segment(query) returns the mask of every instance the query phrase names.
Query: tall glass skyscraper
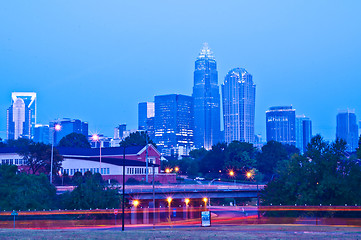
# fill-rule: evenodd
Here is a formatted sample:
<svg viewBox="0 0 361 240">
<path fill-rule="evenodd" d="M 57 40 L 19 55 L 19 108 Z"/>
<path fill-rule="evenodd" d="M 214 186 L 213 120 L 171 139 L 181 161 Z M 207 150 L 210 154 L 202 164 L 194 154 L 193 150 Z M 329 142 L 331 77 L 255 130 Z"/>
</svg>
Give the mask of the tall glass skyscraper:
<svg viewBox="0 0 361 240">
<path fill-rule="evenodd" d="M 179 149 L 180 146 L 188 152 L 193 145 L 193 100 L 191 96 L 173 94 L 167 95 L 155 96 L 155 142 L 162 152 L 166 155 L 174 155 Z"/>
<path fill-rule="evenodd" d="M 223 111 L 224 123 L 225 141 L 229 143 L 235 140 L 245 142 L 253 143 L 255 137 L 254 132 L 255 110 L 255 93 L 256 87 L 252 79 L 252 75 L 247 72 L 244 68 L 235 68 L 228 72 L 225 78 L 224 84 L 222 86 Z"/>
<path fill-rule="evenodd" d="M 304 153 L 306 150 L 308 143 L 310 143 L 312 136 L 312 123 L 310 119 L 304 115 L 298 115 L 300 116 L 296 116 L 296 147 L 302 152 L 300 153 Z"/>
<path fill-rule="evenodd" d="M 49 142 L 51 143 L 53 139 L 52 139 L 54 135 L 54 144 L 58 146 L 58 144 L 62 138 L 69 134 L 73 133 L 77 133 L 82 134 L 87 137 L 88 137 L 88 123 L 77 119 L 64 118 L 62 119 L 58 119 L 49 123 L 49 128 L 50 132 L 49 137 Z M 61 125 L 61 129 L 62 130 L 53 132 L 56 124 L 60 124 Z"/>
<path fill-rule="evenodd" d="M 12 105 L 8 108 L 7 113 L 7 139 L 29 138 L 30 139 L 33 135 L 34 128 L 36 123 L 36 93 L 32 92 L 12 92 Z"/>
<path fill-rule="evenodd" d="M 209 48 L 207 43 L 205 43 L 195 63 L 193 94 L 194 106 L 194 141 L 197 148 L 203 147 L 207 149 L 211 149 L 211 147 L 219 142 L 220 138 L 220 97 L 218 81 L 217 65 L 212 52 Z"/>
<path fill-rule="evenodd" d="M 295 117 L 295 109 L 292 108 L 292 106 L 281 106 L 277 107 L 271 107 L 266 113 L 266 128 L 267 142 L 273 140 L 279 142 L 283 144 L 296 145 L 296 140 Z"/>
<path fill-rule="evenodd" d="M 340 111 L 337 116 L 336 138 L 344 139 L 347 143 L 347 150 L 351 152 L 355 151 L 358 146 L 358 140 L 359 138 L 358 133 L 358 129 L 355 112 L 350 110 L 345 110 L 347 111 Z"/>
</svg>

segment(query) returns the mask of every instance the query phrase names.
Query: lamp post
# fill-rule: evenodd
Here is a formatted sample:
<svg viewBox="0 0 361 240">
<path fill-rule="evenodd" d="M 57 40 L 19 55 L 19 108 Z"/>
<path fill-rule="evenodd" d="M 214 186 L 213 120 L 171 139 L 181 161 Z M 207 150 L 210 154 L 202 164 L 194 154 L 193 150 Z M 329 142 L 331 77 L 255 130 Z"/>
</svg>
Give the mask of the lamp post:
<svg viewBox="0 0 361 240">
<path fill-rule="evenodd" d="M 152 188 L 153 192 L 153 229 L 155 229 L 155 222 L 156 218 L 155 213 L 156 215 L 155 206 L 155 160 L 153 160 L 152 171 L 153 178 L 152 181 L 153 179 L 152 184 L 153 185 L 152 187 L 153 189 Z"/>
<path fill-rule="evenodd" d="M 50 182 L 52 185 L 53 179 L 53 169 L 54 153 L 54 143 L 55 133 L 56 131 L 60 131 L 61 129 L 61 125 L 59 124 L 55 124 L 55 126 L 53 128 L 52 144 L 51 153 L 50 174 Z"/>
<path fill-rule="evenodd" d="M 186 209 L 186 219 L 188 219 L 188 210 L 190 199 L 188 198 L 185 199 Z"/>
<path fill-rule="evenodd" d="M 235 172 L 232 170 L 229 171 L 229 176 L 233 178 L 235 177 Z M 234 179 L 234 185 L 236 185 L 236 179 Z"/>
<path fill-rule="evenodd" d="M 125 153 L 126 145 L 124 141 L 123 143 L 123 173 L 123 181 L 122 186 L 123 184 L 122 191 L 122 231 L 124 231 L 125 212 Z"/>
<path fill-rule="evenodd" d="M 100 147 L 99 145 L 100 150 L 99 161 L 100 159 L 99 164 L 100 164 L 99 173 L 102 174 L 101 161 L 101 143 L 99 135 L 95 134 L 93 134 L 92 136 L 93 142 L 94 140 L 97 144 L 98 140 L 99 142 Z"/>
<path fill-rule="evenodd" d="M 259 187 L 258 182 L 255 178 L 255 173 L 253 169 L 251 170 L 247 172 L 246 171 L 246 175 L 247 179 L 255 179 L 255 180 L 257 187 L 257 215 L 258 219 L 260 218 L 259 205 L 260 205 L 259 192 Z"/>
<path fill-rule="evenodd" d="M 169 213 L 169 222 L 171 219 L 171 203 L 173 199 L 170 197 L 167 198 Z"/>
<path fill-rule="evenodd" d="M 205 197 L 201 200 L 203 200 L 205 208 L 205 210 L 207 210 L 207 206 L 208 198 Z"/>
</svg>

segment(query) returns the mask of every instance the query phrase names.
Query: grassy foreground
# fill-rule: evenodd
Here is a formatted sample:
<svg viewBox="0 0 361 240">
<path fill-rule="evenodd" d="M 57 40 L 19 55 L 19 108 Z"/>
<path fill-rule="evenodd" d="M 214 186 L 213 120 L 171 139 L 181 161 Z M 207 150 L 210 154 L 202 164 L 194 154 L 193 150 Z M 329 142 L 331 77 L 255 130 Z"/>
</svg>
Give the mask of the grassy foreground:
<svg viewBox="0 0 361 240">
<path fill-rule="evenodd" d="M 246 226 L 221 226 L 205 228 L 188 228 L 168 229 L 142 230 L 131 229 L 121 233 L 120 229 L 106 230 L 83 229 L 81 230 L 24 230 L 0 229 L 0 239 L 50 239 L 54 240 L 59 239 L 361 239 L 361 228 L 357 227 L 314 226 L 275 225 L 250 225 Z"/>
</svg>

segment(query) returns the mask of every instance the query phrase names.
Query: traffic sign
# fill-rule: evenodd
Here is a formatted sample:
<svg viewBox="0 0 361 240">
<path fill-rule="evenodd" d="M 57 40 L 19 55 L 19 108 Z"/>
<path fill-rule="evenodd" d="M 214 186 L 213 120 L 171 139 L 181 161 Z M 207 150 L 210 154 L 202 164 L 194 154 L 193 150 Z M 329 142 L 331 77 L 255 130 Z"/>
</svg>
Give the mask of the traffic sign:
<svg viewBox="0 0 361 240">
<path fill-rule="evenodd" d="M 10 214 L 13 216 L 17 216 L 19 214 L 15 211 L 14 211 Z"/>
<path fill-rule="evenodd" d="M 201 214 L 202 223 L 202 227 L 207 227 L 211 226 L 211 216 L 210 211 L 202 211 Z"/>
</svg>

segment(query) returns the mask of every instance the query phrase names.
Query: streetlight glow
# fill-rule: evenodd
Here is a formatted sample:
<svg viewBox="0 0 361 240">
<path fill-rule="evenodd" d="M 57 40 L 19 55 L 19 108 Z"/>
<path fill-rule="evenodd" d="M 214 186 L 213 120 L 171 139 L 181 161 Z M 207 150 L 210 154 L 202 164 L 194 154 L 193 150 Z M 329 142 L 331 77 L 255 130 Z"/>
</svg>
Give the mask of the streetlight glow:
<svg viewBox="0 0 361 240">
<path fill-rule="evenodd" d="M 170 173 L 170 169 L 168 168 L 166 168 L 165 171 L 166 173 Z"/>
<path fill-rule="evenodd" d="M 206 205 L 208 201 L 208 198 L 204 197 L 203 200 Z"/>
<path fill-rule="evenodd" d="M 92 137 L 93 141 L 98 141 L 99 140 L 99 136 L 97 134 L 93 134 Z"/>
<path fill-rule="evenodd" d="M 134 207 L 137 207 L 139 205 L 139 201 L 137 200 L 133 200 L 133 202 L 132 202 Z"/>
<path fill-rule="evenodd" d="M 188 205 L 190 201 L 189 197 L 188 199 L 187 197 L 185 200 L 186 205 Z"/>
<path fill-rule="evenodd" d="M 229 174 L 232 178 L 235 174 L 233 170 L 232 169 L 229 173 Z"/>
<path fill-rule="evenodd" d="M 179 171 L 179 167 L 175 167 L 175 172 L 178 172 Z"/>
<path fill-rule="evenodd" d="M 61 125 L 60 124 L 56 124 L 55 126 L 55 130 L 58 131 L 62 130 L 61 129 Z"/>
<path fill-rule="evenodd" d="M 172 203 L 172 198 L 170 197 L 168 197 L 167 200 L 167 201 L 170 206 L 171 201 Z"/>
</svg>

